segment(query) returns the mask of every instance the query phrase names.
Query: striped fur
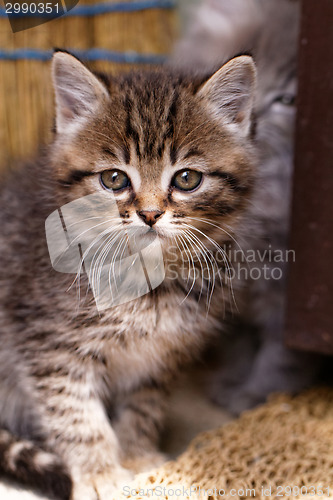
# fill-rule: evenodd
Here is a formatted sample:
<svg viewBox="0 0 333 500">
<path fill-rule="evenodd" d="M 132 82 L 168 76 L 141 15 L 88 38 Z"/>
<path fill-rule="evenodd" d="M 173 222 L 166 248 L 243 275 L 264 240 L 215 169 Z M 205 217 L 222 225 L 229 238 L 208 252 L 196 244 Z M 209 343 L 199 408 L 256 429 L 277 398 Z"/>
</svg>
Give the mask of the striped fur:
<svg viewBox="0 0 333 500">
<path fill-rule="evenodd" d="M 256 157 L 251 136 L 247 131 L 253 97 L 254 67 L 249 58 L 239 59 L 210 79 L 199 79 L 165 71 L 148 74 L 136 73 L 117 77 L 95 76 L 70 55 L 57 54 L 53 70 L 57 102 L 57 133 L 44 158 L 11 173 L 1 188 L 0 207 L 1 240 L 0 335 L 0 421 L 2 428 L 0 450 L 0 472 L 52 492 L 58 499 L 67 499 L 70 486 L 68 471 L 74 486 L 71 499 L 76 500 L 107 500 L 120 482 L 129 480 L 130 473 L 154 466 L 163 459 L 157 448 L 159 432 L 163 424 L 163 408 L 170 381 L 185 364 L 198 355 L 207 339 L 223 327 L 222 291 L 224 295 L 224 309 L 229 310 L 233 296 L 216 281 L 214 294 L 211 281 L 200 274 L 208 264 L 194 264 L 199 276 L 192 286 L 180 273 L 182 259 L 190 267 L 189 255 L 206 245 L 215 256 L 218 252 L 212 241 L 221 245 L 242 230 L 242 222 L 255 178 Z M 73 285 L 74 276 L 55 272 L 51 267 L 45 239 L 45 219 L 52 211 L 73 200 L 102 190 L 99 173 L 110 168 L 126 170 L 132 181 L 131 188 L 116 197 L 123 224 L 145 224 L 137 215 L 141 210 L 158 209 L 164 213 L 155 226 L 165 255 L 166 278 L 160 287 L 139 299 L 98 313 L 85 274 Z M 204 178 L 201 189 L 185 195 L 174 190 L 171 185 L 172 172 L 193 167 L 203 170 Z M 250 83 L 244 101 L 227 110 L 214 101 L 215 91 L 225 99 L 230 85 L 243 97 L 236 80 L 239 74 Z M 186 248 L 176 247 L 176 255 L 170 255 L 175 233 L 187 228 L 192 225 L 192 246 L 189 239 Z"/>
<path fill-rule="evenodd" d="M 38 447 L 31 441 L 15 438 L 12 434 L 4 430 L 0 430 L 0 466 L 1 472 L 11 479 L 18 480 L 25 484 L 44 491 L 48 495 L 54 495 L 58 498 L 69 500 L 72 488 L 72 481 L 68 472 L 63 462 L 54 453 L 49 453 Z"/>
</svg>

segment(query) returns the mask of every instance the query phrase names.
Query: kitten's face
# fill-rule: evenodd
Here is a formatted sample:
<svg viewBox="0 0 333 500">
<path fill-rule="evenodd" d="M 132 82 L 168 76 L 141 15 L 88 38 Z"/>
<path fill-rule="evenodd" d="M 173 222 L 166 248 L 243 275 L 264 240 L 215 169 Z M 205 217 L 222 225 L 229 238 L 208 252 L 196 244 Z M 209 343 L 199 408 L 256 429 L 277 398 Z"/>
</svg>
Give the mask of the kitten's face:
<svg viewBox="0 0 333 500">
<path fill-rule="evenodd" d="M 182 239 L 186 235 L 194 240 L 198 239 L 210 247 L 209 236 L 224 241 L 237 222 L 245 206 L 253 179 L 254 156 L 249 136 L 255 76 L 254 65 L 249 57 L 234 59 L 201 85 L 159 72 L 148 75 L 136 74 L 102 82 L 70 55 L 59 53 L 55 55 L 54 74 L 57 102 L 57 135 L 53 152 L 56 178 L 59 184 L 60 204 L 97 192 L 107 199 L 111 193 L 115 197 L 123 224 L 140 229 L 142 235 L 155 232 L 166 246 L 176 237 Z"/>
</svg>

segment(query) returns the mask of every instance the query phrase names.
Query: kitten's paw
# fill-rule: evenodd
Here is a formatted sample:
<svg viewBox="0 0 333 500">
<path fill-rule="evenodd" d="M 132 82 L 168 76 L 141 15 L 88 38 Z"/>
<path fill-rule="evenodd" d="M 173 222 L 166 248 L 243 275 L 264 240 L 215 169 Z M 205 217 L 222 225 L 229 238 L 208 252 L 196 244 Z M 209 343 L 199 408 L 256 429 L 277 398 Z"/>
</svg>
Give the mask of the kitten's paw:
<svg viewBox="0 0 333 500">
<path fill-rule="evenodd" d="M 120 489 L 129 484 L 129 483 L 133 478 L 133 474 L 129 471 L 121 467 L 117 467 L 111 471 L 93 475 L 84 476 L 75 483 L 71 500 L 109 500 L 113 499 L 116 492 Z"/>
<path fill-rule="evenodd" d="M 72 493 L 71 500 L 98 500 L 97 492 L 92 481 L 91 482 L 87 479 L 82 479 L 81 481 L 74 483 L 73 491 Z"/>
<path fill-rule="evenodd" d="M 131 470 L 132 472 L 136 474 L 144 472 L 148 472 L 161 466 L 167 461 L 167 456 L 159 452 L 150 452 L 152 453 L 147 453 L 137 457 L 124 460 L 122 463 L 126 468 Z"/>
</svg>

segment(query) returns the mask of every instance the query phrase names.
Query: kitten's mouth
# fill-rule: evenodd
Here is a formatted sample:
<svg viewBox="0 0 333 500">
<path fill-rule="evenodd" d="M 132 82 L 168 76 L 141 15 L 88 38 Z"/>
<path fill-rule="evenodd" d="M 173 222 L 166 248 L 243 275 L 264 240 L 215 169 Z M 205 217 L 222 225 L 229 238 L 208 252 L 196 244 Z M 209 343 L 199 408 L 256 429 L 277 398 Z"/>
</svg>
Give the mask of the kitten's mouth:
<svg viewBox="0 0 333 500">
<path fill-rule="evenodd" d="M 148 243 L 153 242 L 153 241 L 158 239 L 162 239 L 162 240 L 167 238 L 167 235 L 164 230 L 162 230 L 159 228 L 152 227 L 148 227 L 146 228 L 141 226 L 141 227 L 136 229 L 136 231 L 133 227 L 133 236 L 134 240 L 140 241 L 144 241 Z"/>
<path fill-rule="evenodd" d="M 157 240 L 165 240 L 167 236 L 164 232 L 163 230 L 159 230 L 159 228 L 148 228 L 148 229 L 140 234 L 140 239 L 150 243 Z"/>
<path fill-rule="evenodd" d="M 149 237 L 152 238 L 166 239 L 167 237 L 167 236 L 164 231 L 158 228 L 149 228 L 145 234 Z"/>
<path fill-rule="evenodd" d="M 158 237 L 159 236 L 157 231 L 153 228 L 149 227 L 151 228 L 148 228 L 146 232 L 145 232 L 143 236 L 152 240 Z"/>
<path fill-rule="evenodd" d="M 150 239 L 151 240 L 155 239 L 158 235 L 158 233 L 155 229 L 151 228 L 150 227 L 146 229 L 145 227 L 141 227 L 136 230 L 136 232 L 134 229 L 133 235 L 134 239 L 139 238 L 139 239 L 146 238 Z"/>
</svg>

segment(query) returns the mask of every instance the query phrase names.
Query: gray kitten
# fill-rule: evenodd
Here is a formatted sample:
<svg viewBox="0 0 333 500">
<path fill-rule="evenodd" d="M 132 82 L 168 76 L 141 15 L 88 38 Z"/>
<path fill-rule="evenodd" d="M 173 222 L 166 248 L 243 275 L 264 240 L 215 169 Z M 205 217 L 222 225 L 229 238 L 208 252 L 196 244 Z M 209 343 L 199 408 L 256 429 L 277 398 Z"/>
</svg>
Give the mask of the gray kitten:
<svg viewBox="0 0 333 500">
<path fill-rule="evenodd" d="M 248 285 L 238 317 L 232 318 L 230 333 L 223 340 L 223 356 L 222 367 L 212 389 L 213 399 L 233 412 L 237 413 L 263 402 L 269 393 L 279 391 L 298 392 L 315 380 L 318 370 L 318 360 L 316 356 L 287 349 L 283 342 L 283 330 L 287 265 L 296 258 L 292 251 L 288 251 L 288 227 L 293 158 L 293 135 L 297 78 L 297 45 L 300 7 L 298 2 L 287 0 L 236 0 L 232 2 L 221 0 L 204 0 L 200 6 L 185 36 L 176 48 L 172 63 L 180 67 L 195 67 L 197 71 L 206 71 L 237 53 L 249 51 L 254 55 L 258 69 L 258 85 L 255 111 L 256 119 L 256 139 L 261 158 L 259 176 L 248 220 L 257 222 L 257 229 L 253 235 L 248 234 L 240 243 L 246 256 L 249 248 L 257 254 L 256 262 L 248 261 Z"/>
</svg>

